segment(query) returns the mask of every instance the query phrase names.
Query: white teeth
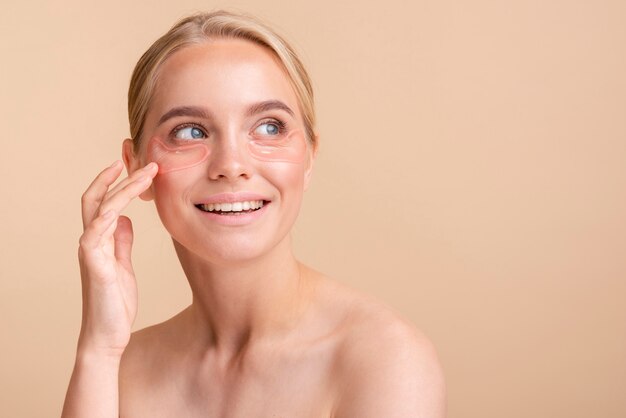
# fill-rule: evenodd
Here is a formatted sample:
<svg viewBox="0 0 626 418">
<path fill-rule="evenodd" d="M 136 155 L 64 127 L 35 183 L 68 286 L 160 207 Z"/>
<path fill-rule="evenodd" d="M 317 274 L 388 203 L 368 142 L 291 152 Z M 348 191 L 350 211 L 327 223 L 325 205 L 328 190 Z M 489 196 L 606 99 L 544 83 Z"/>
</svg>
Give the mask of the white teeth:
<svg viewBox="0 0 626 418">
<path fill-rule="evenodd" d="M 204 204 L 200 205 L 202 210 L 211 212 L 215 211 L 228 212 L 238 212 L 261 208 L 263 205 L 263 200 L 258 200 L 254 201 L 249 201 L 226 203 L 218 203 Z"/>
</svg>

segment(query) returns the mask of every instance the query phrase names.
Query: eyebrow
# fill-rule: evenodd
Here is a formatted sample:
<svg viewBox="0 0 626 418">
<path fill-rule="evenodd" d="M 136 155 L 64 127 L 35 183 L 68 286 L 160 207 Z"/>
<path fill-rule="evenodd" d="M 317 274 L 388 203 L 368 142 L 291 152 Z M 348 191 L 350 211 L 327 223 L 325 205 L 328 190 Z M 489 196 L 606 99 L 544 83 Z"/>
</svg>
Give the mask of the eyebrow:
<svg viewBox="0 0 626 418">
<path fill-rule="evenodd" d="M 175 117 L 182 116 L 192 116 L 201 118 L 208 119 L 210 115 L 204 108 L 195 106 L 179 106 L 171 109 L 161 116 L 158 122 L 157 126 L 162 124 L 168 120 Z"/>
<path fill-rule="evenodd" d="M 157 124 L 160 125 L 172 118 L 182 116 L 192 116 L 207 119 L 211 119 L 211 114 L 207 109 L 197 106 L 179 106 L 171 109 L 161 116 Z M 245 114 L 247 118 L 256 114 L 276 109 L 285 111 L 293 117 L 295 117 L 293 110 L 283 102 L 278 100 L 269 100 L 253 104 L 246 110 Z"/>
<path fill-rule="evenodd" d="M 293 117 L 295 117 L 294 113 L 291 108 L 281 101 L 277 100 L 268 100 L 262 102 L 256 103 L 250 106 L 246 112 L 246 116 L 250 116 L 267 111 L 276 109 L 285 111 Z"/>
</svg>

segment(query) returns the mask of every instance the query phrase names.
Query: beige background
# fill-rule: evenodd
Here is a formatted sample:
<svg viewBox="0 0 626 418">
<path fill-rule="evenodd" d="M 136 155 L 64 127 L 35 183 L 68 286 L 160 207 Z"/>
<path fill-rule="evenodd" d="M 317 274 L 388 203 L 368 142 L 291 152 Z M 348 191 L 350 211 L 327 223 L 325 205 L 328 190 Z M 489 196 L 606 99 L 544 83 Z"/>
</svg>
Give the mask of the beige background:
<svg viewBox="0 0 626 418">
<path fill-rule="evenodd" d="M 449 417 L 470 418 L 501 417 L 626 417 L 626 71 L 626 1 L 563 0 L 473 1 L 388 0 L 376 2 L 293 1 L 113 1 L 17 2 L 3 3 L 0 14 L 1 237 L 0 326 L 2 331 L 0 417 L 58 417 L 72 368 L 81 307 L 76 251 L 80 228 L 79 198 L 94 174 L 120 156 L 121 140 L 128 134 L 125 93 L 134 63 L 153 40 L 187 12 L 224 6 L 256 13 L 286 35 L 301 52 L 315 82 L 322 145 L 313 182 L 294 232 L 297 253 L 305 262 L 353 287 L 375 295 L 411 319 L 438 346 L 449 388 Z M 136 234 L 134 256 L 140 291 L 140 308 L 136 329 L 164 320 L 189 304 L 190 292 L 151 203 L 134 202 L 127 212 L 134 219 Z"/>
</svg>

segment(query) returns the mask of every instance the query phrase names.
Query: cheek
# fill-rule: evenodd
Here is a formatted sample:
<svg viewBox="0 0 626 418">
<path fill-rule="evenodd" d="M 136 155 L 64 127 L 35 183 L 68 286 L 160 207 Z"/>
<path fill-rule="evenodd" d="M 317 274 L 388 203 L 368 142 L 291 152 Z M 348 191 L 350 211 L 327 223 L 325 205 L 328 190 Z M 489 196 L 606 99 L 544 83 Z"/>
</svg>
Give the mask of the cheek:
<svg viewBox="0 0 626 418">
<path fill-rule="evenodd" d="M 281 192 L 281 197 L 286 198 L 293 196 L 298 196 L 303 193 L 304 183 L 304 168 L 302 164 L 280 163 L 270 163 L 265 165 L 262 170 L 259 170 L 262 176 L 274 185 Z"/>
<path fill-rule="evenodd" d="M 185 173 L 180 173 L 163 175 L 158 174 L 153 181 L 152 185 L 155 204 L 158 212 L 162 219 L 178 216 L 182 210 L 186 210 L 185 197 L 189 188 L 191 183 L 188 177 L 184 175 Z"/>
<path fill-rule="evenodd" d="M 180 181 L 177 181 L 176 176 L 166 175 L 160 173 L 154 178 L 152 186 L 155 194 L 155 198 L 161 199 L 170 195 L 176 190 L 179 189 L 179 185 Z"/>
</svg>

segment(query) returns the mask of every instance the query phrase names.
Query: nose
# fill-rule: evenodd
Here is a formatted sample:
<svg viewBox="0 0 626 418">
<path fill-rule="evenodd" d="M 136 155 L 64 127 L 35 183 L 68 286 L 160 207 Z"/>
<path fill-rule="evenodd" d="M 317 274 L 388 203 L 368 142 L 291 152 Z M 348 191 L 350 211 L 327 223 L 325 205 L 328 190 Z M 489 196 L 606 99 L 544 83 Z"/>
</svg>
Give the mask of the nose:
<svg viewBox="0 0 626 418">
<path fill-rule="evenodd" d="M 225 179 L 234 181 L 240 178 L 249 178 L 252 170 L 244 141 L 240 136 L 233 132 L 224 134 L 218 136 L 213 143 L 213 147 L 209 158 L 208 175 L 211 180 Z"/>
</svg>

